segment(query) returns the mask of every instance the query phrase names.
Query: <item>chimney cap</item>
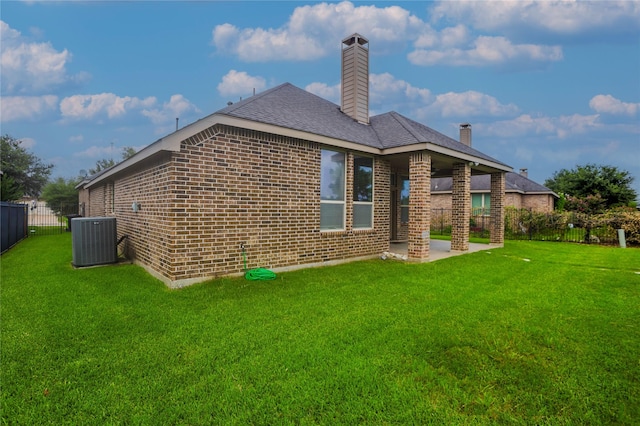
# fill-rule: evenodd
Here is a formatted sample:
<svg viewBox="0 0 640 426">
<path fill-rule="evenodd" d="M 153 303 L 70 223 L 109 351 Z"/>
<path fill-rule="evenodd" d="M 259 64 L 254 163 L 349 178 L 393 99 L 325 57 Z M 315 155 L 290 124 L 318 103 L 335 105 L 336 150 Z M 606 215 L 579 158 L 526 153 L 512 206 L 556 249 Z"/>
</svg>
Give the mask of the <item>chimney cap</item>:
<svg viewBox="0 0 640 426">
<path fill-rule="evenodd" d="M 355 33 L 343 39 L 342 43 L 347 45 L 350 46 L 357 42 L 360 45 L 365 45 L 369 43 L 368 39 L 357 33 Z"/>
<path fill-rule="evenodd" d="M 472 127 L 470 123 L 461 123 L 460 125 L 460 129 L 464 129 Z"/>
</svg>

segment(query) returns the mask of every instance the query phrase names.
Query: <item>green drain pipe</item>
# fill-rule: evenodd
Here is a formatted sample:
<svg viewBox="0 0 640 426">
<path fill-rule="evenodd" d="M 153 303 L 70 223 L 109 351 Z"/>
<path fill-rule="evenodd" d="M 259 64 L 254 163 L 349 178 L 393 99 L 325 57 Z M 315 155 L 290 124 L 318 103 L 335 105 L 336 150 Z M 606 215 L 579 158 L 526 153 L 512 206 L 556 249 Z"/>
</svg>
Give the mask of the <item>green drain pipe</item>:
<svg viewBox="0 0 640 426">
<path fill-rule="evenodd" d="M 241 246 L 244 262 L 245 279 L 250 280 L 272 280 L 276 278 L 276 274 L 274 272 L 264 268 L 258 268 L 247 270 L 247 259 L 244 244 L 241 244 Z"/>
</svg>

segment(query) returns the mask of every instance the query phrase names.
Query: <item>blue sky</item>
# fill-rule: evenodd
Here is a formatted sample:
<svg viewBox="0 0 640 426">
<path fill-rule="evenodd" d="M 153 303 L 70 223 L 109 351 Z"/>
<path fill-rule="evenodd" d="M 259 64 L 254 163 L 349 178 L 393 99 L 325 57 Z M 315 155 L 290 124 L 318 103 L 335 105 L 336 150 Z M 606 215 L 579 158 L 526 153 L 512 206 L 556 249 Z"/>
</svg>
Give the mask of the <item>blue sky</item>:
<svg viewBox="0 0 640 426">
<path fill-rule="evenodd" d="M 640 1 L 567 1 L 325 2 L 266 1 L 116 2 L 35 2 L 3 1 L 1 5 L 1 132 L 20 139 L 35 155 L 55 165 L 52 176 L 73 177 L 102 159 L 120 160 L 123 146 L 140 149 L 174 130 L 177 116 L 181 127 L 225 107 L 227 103 L 287 82 L 339 104 L 341 40 L 356 31 L 370 40 L 370 67 L 371 115 L 394 110 L 456 139 L 460 122 L 472 123 L 474 147 L 512 166 L 515 171 L 527 167 L 530 178 L 542 183 L 556 171 L 590 163 L 615 166 L 635 176 L 634 188 L 640 193 Z"/>
</svg>

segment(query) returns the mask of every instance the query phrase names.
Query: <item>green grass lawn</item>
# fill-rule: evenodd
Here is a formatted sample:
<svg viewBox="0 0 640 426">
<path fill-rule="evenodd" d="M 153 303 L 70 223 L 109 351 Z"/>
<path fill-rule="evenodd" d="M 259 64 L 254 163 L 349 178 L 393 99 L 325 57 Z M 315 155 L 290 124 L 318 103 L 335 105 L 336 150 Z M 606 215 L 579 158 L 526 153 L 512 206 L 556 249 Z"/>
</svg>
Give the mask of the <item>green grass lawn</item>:
<svg viewBox="0 0 640 426">
<path fill-rule="evenodd" d="M 223 279 L 172 291 L 134 264 L 73 270 L 70 234 L 29 238 L 1 256 L 1 414 L 3 424 L 192 424 L 322 424 L 326 425 L 381 424 L 637 424 L 640 420 L 640 250 L 537 242 L 507 242 L 505 247 L 425 264 L 376 260 L 279 274 L 275 281 L 248 282 L 242 278 Z"/>
</svg>

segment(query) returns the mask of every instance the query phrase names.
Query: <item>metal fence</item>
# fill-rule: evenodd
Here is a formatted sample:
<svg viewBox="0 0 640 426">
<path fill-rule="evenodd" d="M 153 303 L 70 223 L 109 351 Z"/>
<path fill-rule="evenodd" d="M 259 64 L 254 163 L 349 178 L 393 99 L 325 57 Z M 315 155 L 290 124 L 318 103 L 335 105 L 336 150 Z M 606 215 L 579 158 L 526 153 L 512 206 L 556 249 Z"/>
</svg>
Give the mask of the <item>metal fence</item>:
<svg viewBox="0 0 640 426">
<path fill-rule="evenodd" d="M 0 202 L 0 240 L 1 252 L 3 253 L 18 242 L 27 237 L 28 233 L 28 229 L 27 225 L 28 221 L 28 210 L 27 205 L 5 202 Z"/>
<path fill-rule="evenodd" d="M 50 235 L 62 233 L 70 230 L 70 218 L 78 217 L 78 204 L 66 204 L 55 206 L 49 206 L 45 201 L 33 201 L 28 204 L 28 228 L 29 236 Z"/>
<path fill-rule="evenodd" d="M 619 244 L 617 229 L 607 222 L 599 220 L 597 216 L 581 213 L 572 212 L 558 213 L 539 213 L 524 209 L 508 209 L 505 215 L 505 238 L 515 240 L 559 241 L 576 242 L 591 244 L 614 245 Z"/>
<path fill-rule="evenodd" d="M 490 217 L 488 209 L 477 208 L 479 209 L 473 209 L 470 218 L 470 237 L 489 238 Z M 440 209 L 432 209 L 431 222 L 431 229 L 430 231 L 432 235 L 451 235 L 452 223 L 452 209 L 438 208 Z"/>
<path fill-rule="evenodd" d="M 512 240 L 561 241 L 595 244 L 612 245 L 619 244 L 617 229 L 607 223 L 596 220 L 594 216 L 581 213 L 566 212 L 562 214 L 552 213 L 539 213 L 525 209 L 507 209 L 505 213 L 505 239 Z M 470 237 L 488 238 L 490 233 L 490 219 L 488 211 L 481 209 L 474 209 L 470 217 Z M 433 209 L 431 217 L 431 235 L 451 235 L 452 219 L 452 209 Z"/>
</svg>

